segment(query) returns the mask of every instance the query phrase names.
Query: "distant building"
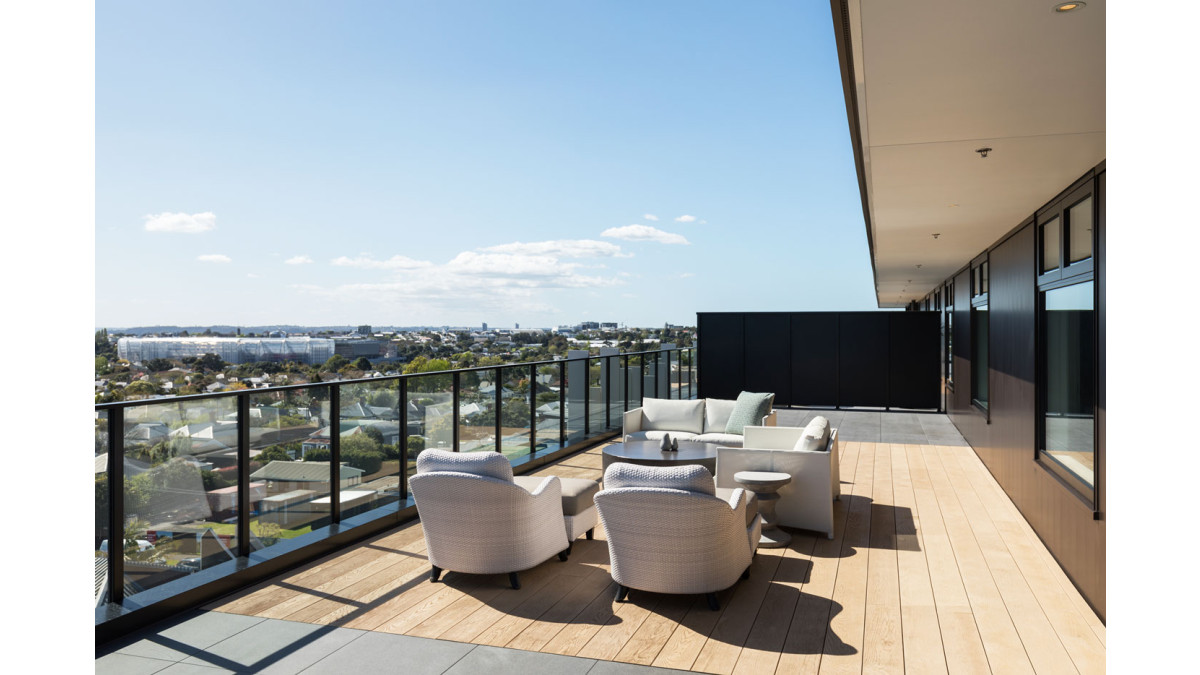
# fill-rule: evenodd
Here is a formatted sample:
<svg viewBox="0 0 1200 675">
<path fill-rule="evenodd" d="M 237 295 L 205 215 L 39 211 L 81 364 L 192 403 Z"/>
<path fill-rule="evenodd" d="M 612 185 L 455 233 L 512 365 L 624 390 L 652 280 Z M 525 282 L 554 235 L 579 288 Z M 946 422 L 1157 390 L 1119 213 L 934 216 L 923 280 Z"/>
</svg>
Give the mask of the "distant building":
<svg viewBox="0 0 1200 675">
<path fill-rule="evenodd" d="M 334 343 L 334 353 L 341 355 L 352 361 L 359 357 L 378 358 L 386 352 L 386 342 L 381 340 L 365 339 L 354 337 L 336 337 L 332 339 Z"/>
<path fill-rule="evenodd" d="M 361 325 L 357 327 L 356 331 L 359 335 L 364 336 L 368 336 L 372 335 L 372 326 L 368 325 Z"/>
<path fill-rule="evenodd" d="M 481 330 L 485 332 L 488 330 L 488 324 L 485 322 L 482 323 L 482 328 Z"/>
<path fill-rule="evenodd" d="M 599 325 L 600 330 L 617 330 L 619 325 L 615 322 L 601 322 Z"/>
<path fill-rule="evenodd" d="M 252 337 L 229 338 L 209 337 L 122 337 L 117 342 L 118 356 L 131 362 L 144 362 L 154 358 L 177 359 L 188 357 L 198 357 L 211 353 L 232 364 L 266 361 L 292 361 L 311 364 L 322 364 L 335 354 L 335 342 L 326 338 L 314 338 L 305 336 L 272 338 Z"/>
</svg>

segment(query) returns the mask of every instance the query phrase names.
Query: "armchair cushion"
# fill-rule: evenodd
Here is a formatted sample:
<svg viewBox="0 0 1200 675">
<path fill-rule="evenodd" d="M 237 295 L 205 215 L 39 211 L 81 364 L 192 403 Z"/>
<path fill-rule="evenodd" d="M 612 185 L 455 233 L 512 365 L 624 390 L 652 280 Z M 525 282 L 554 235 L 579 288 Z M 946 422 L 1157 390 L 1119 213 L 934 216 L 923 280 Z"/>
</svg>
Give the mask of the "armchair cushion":
<svg viewBox="0 0 1200 675">
<path fill-rule="evenodd" d="M 604 486 L 606 490 L 640 487 L 661 488 L 711 495 L 715 495 L 715 484 L 713 476 L 705 467 L 695 464 L 665 467 L 636 465 L 623 462 L 615 462 L 607 468 L 604 475 Z"/>
<path fill-rule="evenodd" d="M 814 451 L 826 451 L 829 439 L 830 431 L 828 420 L 822 416 L 816 416 L 809 423 L 794 447 L 795 450 Z"/>
<path fill-rule="evenodd" d="M 726 433 L 742 435 L 744 427 L 761 424 L 762 420 L 770 413 L 774 395 L 770 393 L 754 393 L 742 391 L 739 395 L 734 407 L 729 417 L 725 431 Z"/>
<path fill-rule="evenodd" d="M 661 441 L 665 435 L 669 434 L 672 439 L 676 439 L 682 441 L 698 441 L 708 442 L 701 438 L 702 435 L 687 432 L 662 430 L 652 430 L 648 431 L 637 431 L 626 435 L 624 441 Z"/>
<path fill-rule="evenodd" d="M 682 431 L 697 434 L 703 433 L 704 417 L 704 400 L 677 400 L 644 398 L 642 408 L 642 431 L 663 430 L 671 432 Z"/>
<path fill-rule="evenodd" d="M 699 441 L 697 442 L 716 444 L 724 446 L 742 447 L 743 443 L 743 436 L 735 434 L 712 432 L 708 432 L 700 435 L 693 440 Z M 681 435 L 680 440 L 686 440 Z"/>
<path fill-rule="evenodd" d="M 724 433 L 731 415 L 737 403 L 733 400 L 706 398 L 704 402 L 704 433 Z"/>
<path fill-rule="evenodd" d="M 513 482 L 513 473 L 511 464 L 507 457 L 499 453 L 489 452 L 478 452 L 458 453 L 437 449 L 426 449 L 418 455 L 416 464 L 417 474 L 439 471 L 448 471 L 495 478 L 508 482 Z"/>
</svg>

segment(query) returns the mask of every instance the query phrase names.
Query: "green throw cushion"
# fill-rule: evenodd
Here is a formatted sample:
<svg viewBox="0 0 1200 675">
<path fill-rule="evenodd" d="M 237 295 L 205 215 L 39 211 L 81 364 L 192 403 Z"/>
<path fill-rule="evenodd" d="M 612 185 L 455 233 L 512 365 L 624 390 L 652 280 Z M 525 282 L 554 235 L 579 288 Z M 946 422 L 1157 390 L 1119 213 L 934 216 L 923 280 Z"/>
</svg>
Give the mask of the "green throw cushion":
<svg viewBox="0 0 1200 675">
<path fill-rule="evenodd" d="M 744 427 L 757 425 L 761 424 L 764 417 L 769 414 L 774 395 L 770 393 L 752 393 L 743 391 L 738 396 L 734 408 L 729 417 L 725 431 L 731 434 L 744 435 Z"/>
</svg>

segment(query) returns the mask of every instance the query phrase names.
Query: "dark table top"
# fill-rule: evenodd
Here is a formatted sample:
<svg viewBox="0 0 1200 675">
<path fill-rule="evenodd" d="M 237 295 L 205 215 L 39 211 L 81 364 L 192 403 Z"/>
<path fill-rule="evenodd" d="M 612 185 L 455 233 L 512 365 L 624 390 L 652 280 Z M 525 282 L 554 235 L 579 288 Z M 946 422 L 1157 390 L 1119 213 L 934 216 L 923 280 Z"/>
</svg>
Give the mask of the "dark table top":
<svg viewBox="0 0 1200 675">
<path fill-rule="evenodd" d="M 683 463 L 696 462 L 700 460 L 716 458 L 717 444 L 713 444 L 693 441 L 678 441 L 678 450 L 669 452 L 660 450 L 660 441 L 634 441 L 609 445 L 603 449 L 603 454 L 622 459 L 637 460 L 649 460 L 670 461 Z"/>
</svg>

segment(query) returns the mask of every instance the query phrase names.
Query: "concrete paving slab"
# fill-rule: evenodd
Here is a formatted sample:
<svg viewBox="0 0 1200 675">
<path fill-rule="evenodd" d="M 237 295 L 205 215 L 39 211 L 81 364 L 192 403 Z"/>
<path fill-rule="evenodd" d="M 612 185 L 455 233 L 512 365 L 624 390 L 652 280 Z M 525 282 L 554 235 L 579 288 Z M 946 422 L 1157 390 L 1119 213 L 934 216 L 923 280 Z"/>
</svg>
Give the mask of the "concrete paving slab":
<svg viewBox="0 0 1200 675">
<path fill-rule="evenodd" d="M 478 673 L 519 673 L 523 675 L 586 675 L 596 663 L 595 659 L 590 659 L 489 646 L 478 646 L 447 670 L 445 675 L 474 675 Z"/>
<path fill-rule="evenodd" d="M 440 675 L 476 647 L 471 644 L 375 632 L 368 632 L 304 670 L 305 675 L 358 673 L 381 672 L 402 672 L 406 675 Z"/>
</svg>

